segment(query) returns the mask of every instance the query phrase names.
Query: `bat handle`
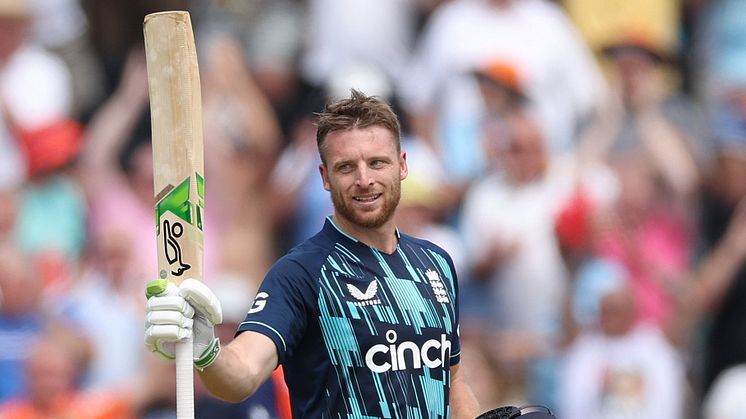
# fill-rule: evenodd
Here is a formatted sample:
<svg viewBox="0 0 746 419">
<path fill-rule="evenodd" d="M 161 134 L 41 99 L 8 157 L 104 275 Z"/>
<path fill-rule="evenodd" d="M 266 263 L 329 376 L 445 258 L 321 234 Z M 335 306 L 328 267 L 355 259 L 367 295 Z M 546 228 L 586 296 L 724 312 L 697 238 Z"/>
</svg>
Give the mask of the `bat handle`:
<svg viewBox="0 0 746 419">
<path fill-rule="evenodd" d="M 193 360 L 193 335 L 188 338 L 175 343 L 175 349 L 176 385 L 176 401 L 177 419 L 194 419 L 194 383 Z"/>
</svg>

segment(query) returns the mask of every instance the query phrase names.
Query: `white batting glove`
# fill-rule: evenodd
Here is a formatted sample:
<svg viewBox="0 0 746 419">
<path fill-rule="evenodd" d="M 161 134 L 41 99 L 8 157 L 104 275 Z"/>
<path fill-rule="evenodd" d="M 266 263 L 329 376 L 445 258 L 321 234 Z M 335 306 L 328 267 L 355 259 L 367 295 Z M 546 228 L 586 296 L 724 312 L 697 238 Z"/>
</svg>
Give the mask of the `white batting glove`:
<svg viewBox="0 0 746 419">
<path fill-rule="evenodd" d="M 220 344 L 214 333 L 214 325 L 222 323 L 222 311 L 220 303 L 215 295 L 203 282 L 193 279 L 186 279 L 178 286 L 161 278 L 148 283 L 146 294 L 148 298 L 145 338 L 145 344 L 152 351 L 171 361 L 175 358 L 174 343 L 193 335 L 194 361 L 195 367 L 201 370 L 213 363 L 220 351 Z"/>
</svg>

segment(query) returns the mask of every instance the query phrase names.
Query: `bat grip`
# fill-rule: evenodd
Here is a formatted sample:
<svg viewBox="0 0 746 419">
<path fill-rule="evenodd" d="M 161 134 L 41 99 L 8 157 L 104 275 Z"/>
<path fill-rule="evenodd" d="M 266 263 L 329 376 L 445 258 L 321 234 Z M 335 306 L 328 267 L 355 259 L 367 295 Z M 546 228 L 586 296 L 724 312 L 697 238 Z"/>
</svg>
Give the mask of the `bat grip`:
<svg viewBox="0 0 746 419">
<path fill-rule="evenodd" d="M 194 383 L 193 360 L 193 335 L 188 338 L 175 343 L 175 349 L 176 385 L 176 401 L 177 419 L 194 419 Z"/>
</svg>

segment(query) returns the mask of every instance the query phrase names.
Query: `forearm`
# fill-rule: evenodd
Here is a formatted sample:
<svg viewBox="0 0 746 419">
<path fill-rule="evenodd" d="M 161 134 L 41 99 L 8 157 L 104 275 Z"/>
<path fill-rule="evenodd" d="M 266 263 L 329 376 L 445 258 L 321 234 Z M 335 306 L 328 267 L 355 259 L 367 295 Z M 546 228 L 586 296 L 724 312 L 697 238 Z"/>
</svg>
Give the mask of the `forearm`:
<svg viewBox="0 0 746 419">
<path fill-rule="evenodd" d="M 208 67 L 212 68 L 213 76 L 210 80 L 211 94 L 226 100 L 234 106 L 238 118 L 235 122 L 243 135 L 242 139 L 251 147 L 258 147 L 264 151 L 276 152 L 279 148 L 282 135 L 278 119 L 269 101 L 257 84 L 245 61 L 245 55 L 239 43 L 229 38 L 222 38 L 213 44 L 212 52 L 208 60 Z"/>
<path fill-rule="evenodd" d="M 710 254 L 704 259 L 695 275 L 695 279 L 689 291 L 685 305 L 697 313 L 710 311 L 717 306 L 730 287 L 732 282 L 736 279 L 738 270 L 746 263 L 746 199 L 743 199 L 736 208 L 724 236 L 718 242 Z"/>
<path fill-rule="evenodd" d="M 115 166 L 117 155 L 129 139 L 146 107 L 148 95 L 147 75 L 145 65 L 144 51 L 133 51 L 129 55 L 120 84 L 112 95 L 94 116 L 87 128 L 81 159 L 85 167 L 98 173 L 102 170 Z"/>
<path fill-rule="evenodd" d="M 480 411 L 479 403 L 468 384 L 465 381 L 457 365 L 456 368 L 452 367 L 451 385 L 450 392 L 450 404 L 453 419 L 474 419 L 479 415 Z"/>
<path fill-rule="evenodd" d="M 683 138 L 679 132 L 665 117 L 659 110 L 652 110 L 642 113 L 638 118 L 643 134 L 643 140 L 650 151 L 663 176 L 675 191 L 685 196 L 693 192 L 698 183 L 699 175 L 697 166 Z"/>
<path fill-rule="evenodd" d="M 709 311 L 716 306 L 729 287 L 737 271 L 744 262 L 743 256 L 732 251 L 726 243 L 720 243 L 702 264 L 696 276 L 694 286 L 690 293 L 690 307 L 699 313 Z"/>
<path fill-rule="evenodd" d="M 199 373 L 200 378 L 209 392 L 219 398 L 230 402 L 237 403 L 252 395 L 257 389 L 271 374 L 277 365 L 277 357 L 274 346 L 268 338 L 253 332 L 245 332 L 232 342 L 224 346 L 214 363 Z M 263 338 L 269 342 L 262 342 Z"/>
</svg>

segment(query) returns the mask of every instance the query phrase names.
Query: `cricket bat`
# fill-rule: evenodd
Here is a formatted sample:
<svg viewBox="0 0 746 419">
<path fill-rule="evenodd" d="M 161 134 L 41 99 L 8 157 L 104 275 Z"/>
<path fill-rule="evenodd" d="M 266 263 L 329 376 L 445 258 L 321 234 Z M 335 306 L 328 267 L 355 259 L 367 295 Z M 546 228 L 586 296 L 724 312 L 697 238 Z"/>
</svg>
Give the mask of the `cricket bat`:
<svg viewBox="0 0 746 419">
<path fill-rule="evenodd" d="M 204 164 L 200 79 L 190 14 L 185 11 L 168 11 L 150 14 L 144 17 L 144 32 L 151 114 L 156 229 L 159 277 L 178 284 L 186 278 L 203 279 Z M 176 343 L 176 361 L 177 418 L 194 418 L 194 383 L 192 338 Z"/>
</svg>

